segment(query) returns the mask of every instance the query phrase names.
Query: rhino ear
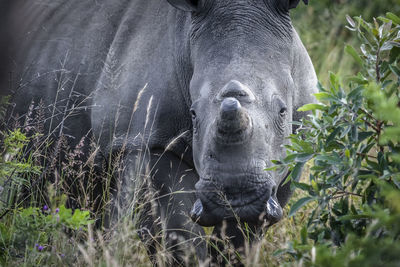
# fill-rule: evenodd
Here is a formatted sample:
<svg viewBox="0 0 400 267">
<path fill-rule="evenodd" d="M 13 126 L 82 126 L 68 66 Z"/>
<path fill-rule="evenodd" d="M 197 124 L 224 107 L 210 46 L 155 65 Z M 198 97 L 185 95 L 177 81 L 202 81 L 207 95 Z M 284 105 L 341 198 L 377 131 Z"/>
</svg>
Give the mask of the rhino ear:
<svg viewBox="0 0 400 267">
<path fill-rule="evenodd" d="M 300 1 L 301 0 L 289 0 L 289 9 L 296 8 Z M 308 4 L 308 0 L 303 0 L 303 1 L 307 6 Z"/>
<path fill-rule="evenodd" d="M 196 11 L 198 8 L 199 4 L 199 0 L 167 0 L 171 5 L 181 10 L 186 11 Z"/>
</svg>

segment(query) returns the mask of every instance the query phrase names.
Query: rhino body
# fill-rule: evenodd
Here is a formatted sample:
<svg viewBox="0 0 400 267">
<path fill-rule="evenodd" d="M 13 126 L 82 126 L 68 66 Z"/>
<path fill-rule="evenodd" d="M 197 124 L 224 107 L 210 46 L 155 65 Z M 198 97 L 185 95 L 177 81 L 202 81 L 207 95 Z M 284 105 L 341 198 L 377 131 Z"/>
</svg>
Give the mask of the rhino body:
<svg viewBox="0 0 400 267">
<path fill-rule="evenodd" d="M 50 133 L 70 136 L 71 146 L 91 131 L 98 141 L 102 158 L 107 159 L 122 149 L 124 168 L 118 175 L 118 195 L 114 200 L 123 213 L 129 212 L 129 204 L 140 180 L 146 179 L 157 196 L 155 212 L 150 212 L 141 219 L 142 236 L 152 256 L 156 251 L 155 241 L 149 238 L 162 228 L 168 246 L 172 247 L 175 261 L 181 261 L 179 242 L 205 234 L 201 226 L 215 226 L 215 234 L 220 236 L 223 228 L 232 236 L 232 243 L 238 248 L 243 247 L 245 241 L 237 226 L 246 221 L 254 229 L 277 222 L 282 217 L 282 208 L 290 196 L 289 186 L 279 186 L 286 176 L 264 170 L 270 161 L 284 156 L 285 137 L 293 131 L 290 121 L 297 120 L 303 116 L 296 108 L 314 100 L 311 95 L 316 89 L 316 77 L 309 57 L 290 21 L 289 9 L 295 7 L 299 1 L 287 0 L 133 0 L 45 0 L 19 1 L 13 0 L 8 13 L 7 31 L 13 33 L 7 45 L 13 62 L 7 70 L 12 70 L 12 90 L 15 94 L 16 113 L 23 114 L 32 101 L 58 107 L 49 111 L 54 118 L 46 123 Z M 199 261 L 206 261 L 206 245 L 202 240 L 193 242 Z M 3 71 L 1 81 L 3 88 L 10 83 Z"/>
</svg>

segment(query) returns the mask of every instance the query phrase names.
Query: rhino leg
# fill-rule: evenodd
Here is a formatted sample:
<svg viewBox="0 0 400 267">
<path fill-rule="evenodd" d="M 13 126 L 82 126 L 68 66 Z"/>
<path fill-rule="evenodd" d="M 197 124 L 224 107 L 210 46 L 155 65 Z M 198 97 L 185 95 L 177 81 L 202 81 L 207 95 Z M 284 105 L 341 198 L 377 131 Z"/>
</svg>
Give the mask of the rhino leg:
<svg viewBox="0 0 400 267">
<path fill-rule="evenodd" d="M 187 164 L 181 159 L 184 157 L 178 157 L 172 153 L 168 152 L 158 151 L 152 155 L 153 177 L 153 184 L 156 189 L 159 198 L 158 202 L 165 241 L 164 245 L 168 250 L 172 252 L 170 262 L 174 265 L 174 263 L 179 263 L 185 266 L 193 264 L 193 253 L 196 253 L 197 257 L 200 262 L 204 262 L 206 255 L 206 246 L 203 238 L 204 234 L 203 228 L 193 222 L 189 216 L 191 208 L 196 200 L 194 184 L 198 181 L 198 177 L 194 169 Z"/>
<path fill-rule="evenodd" d="M 148 251 L 150 257 L 155 265 L 160 262 L 164 265 L 176 266 L 199 265 L 193 261 L 195 253 L 199 262 L 204 262 L 207 250 L 203 237 L 205 232 L 202 227 L 192 222 L 189 215 L 191 209 L 196 199 L 194 186 L 198 179 L 197 173 L 179 157 L 170 152 L 165 152 L 161 150 L 154 150 L 144 155 L 139 152 L 130 154 L 123 159 L 124 170 L 121 177 L 116 179 L 120 182 L 118 191 L 119 197 L 114 197 L 118 211 L 112 216 L 124 217 L 134 210 L 132 216 L 139 229 L 139 234 Z M 157 253 L 168 251 L 167 260 L 164 253 Z"/>
</svg>

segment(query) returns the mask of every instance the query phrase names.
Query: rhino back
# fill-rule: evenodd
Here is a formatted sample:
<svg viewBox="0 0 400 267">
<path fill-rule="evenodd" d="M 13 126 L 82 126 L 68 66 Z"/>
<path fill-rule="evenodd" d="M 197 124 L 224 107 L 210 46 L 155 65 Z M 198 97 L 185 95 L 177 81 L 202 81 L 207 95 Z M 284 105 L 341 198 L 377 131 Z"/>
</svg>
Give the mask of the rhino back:
<svg viewBox="0 0 400 267">
<path fill-rule="evenodd" d="M 9 83 L 9 72 L 10 62 L 9 53 L 8 48 L 9 50 L 9 45 L 8 41 L 10 40 L 11 34 L 10 30 L 8 28 L 8 15 L 10 7 L 10 1 L 1 1 L 0 4 L 0 97 L 9 93 L 8 89 Z"/>
<path fill-rule="evenodd" d="M 36 104 L 42 99 L 45 105 L 56 104 L 56 109 L 48 108 L 53 124 L 47 126 L 57 131 L 62 119 L 66 114 L 68 118 L 64 123 L 66 133 L 75 137 L 85 134 L 93 127 L 103 146 L 107 147 L 112 140 L 127 133 L 133 137 L 139 134 L 148 135 L 143 132 L 145 122 L 151 120 L 152 132 L 159 133 L 152 136 L 152 142 L 161 145 L 171 139 L 173 135 L 180 132 L 182 127 L 165 127 L 165 118 L 181 121 L 182 108 L 180 104 L 183 100 L 179 93 L 169 91 L 177 88 L 176 83 L 171 35 L 176 14 L 165 1 L 157 0 L 118 1 L 86 0 L 36 0 L 34 1 L 17 1 L 13 6 L 11 21 L 13 36 L 13 54 L 14 60 L 13 81 L 18 113 L 23 114 L 33 99 Z M 139 92 L 147 83 L 147 87 L 142 95 L 134 117 L 132 113 Z M 147 106 L 151 98 L 152 106 Z"/>
</svg>

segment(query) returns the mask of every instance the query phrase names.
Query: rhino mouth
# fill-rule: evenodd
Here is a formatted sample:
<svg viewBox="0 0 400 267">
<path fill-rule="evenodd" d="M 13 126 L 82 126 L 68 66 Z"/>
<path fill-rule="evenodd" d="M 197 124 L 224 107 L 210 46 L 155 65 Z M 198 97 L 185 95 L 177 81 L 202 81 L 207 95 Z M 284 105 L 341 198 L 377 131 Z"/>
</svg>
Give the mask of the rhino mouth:
<svg viewBox="0 0 400 267">
<path fill-rule="evenodd" d="M 196 191 L 197 199 L 191 211 L 190 215 L 192 220 L 203 226 L 211 226 L 216 225 L 224 220 L 231 221 L 238 221 L 250 223 L 258 225 L 265 222 L 272 224 L 280 220 L 282 216 L 282 209 L 277 200 L 275 186 L 269 176 L 252 174 L 242 174 L 228 180 L 229 182 L 223 184 L 213 179 L 209 176 L 200 179 L 196 186 Z"/>
</svg>

